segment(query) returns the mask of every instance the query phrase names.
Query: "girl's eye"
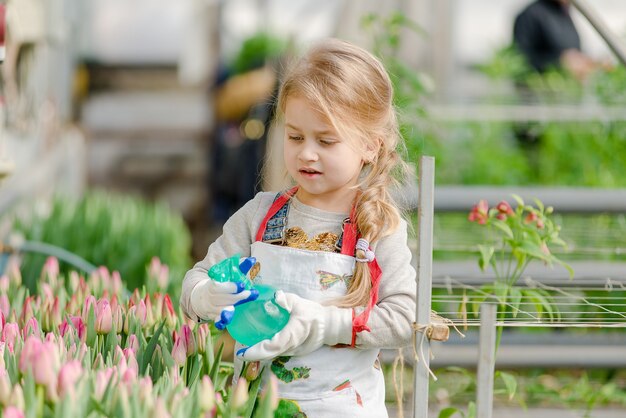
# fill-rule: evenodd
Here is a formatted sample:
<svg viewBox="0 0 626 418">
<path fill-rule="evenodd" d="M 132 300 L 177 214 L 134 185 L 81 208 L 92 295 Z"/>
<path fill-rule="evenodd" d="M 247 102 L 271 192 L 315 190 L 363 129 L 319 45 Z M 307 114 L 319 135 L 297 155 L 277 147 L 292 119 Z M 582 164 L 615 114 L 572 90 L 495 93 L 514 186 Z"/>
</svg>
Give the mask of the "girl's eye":
<svg viewBox="0 0 626 418">
<path fill-rule="evenodd" d="M 325 139 L 323 138 L 319 140 L 320 143 L 324 145 L 332 145 L 336 143 L 338 141 L 331 139 Z"/>
<path fill-rule="evenodd" d="M 288 135 L 288 139 L 294 141 L 301 141 L 302 139 L 302 137 L 297 135 Z"/>
</svg>

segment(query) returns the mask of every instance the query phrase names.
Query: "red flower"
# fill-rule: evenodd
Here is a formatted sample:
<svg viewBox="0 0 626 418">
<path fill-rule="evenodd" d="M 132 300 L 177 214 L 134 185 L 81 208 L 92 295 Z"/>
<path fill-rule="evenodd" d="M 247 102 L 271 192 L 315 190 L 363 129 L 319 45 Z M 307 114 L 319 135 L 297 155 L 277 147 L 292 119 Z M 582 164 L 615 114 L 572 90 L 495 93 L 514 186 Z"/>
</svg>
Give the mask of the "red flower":
<svg viewBox="0 0 626 418">
<path fill-rule="evenodd" d="M 480 200 L 477 205 L 473 206 L 471 211 L 469 214 L 468 219 L 471 223 L 475 221 L 479 224 L 485 224 L 487 221 L 489 208 L 488 204 L 486 200 Z"/>
<path fill-rule="evenodd" d="M 515 213 L 514 212 L 512 208 L 508 202 L 506 201 L 500 201 L 496 207 L 499 213 L 507 215 L 511 215 Z"/>
</svg>

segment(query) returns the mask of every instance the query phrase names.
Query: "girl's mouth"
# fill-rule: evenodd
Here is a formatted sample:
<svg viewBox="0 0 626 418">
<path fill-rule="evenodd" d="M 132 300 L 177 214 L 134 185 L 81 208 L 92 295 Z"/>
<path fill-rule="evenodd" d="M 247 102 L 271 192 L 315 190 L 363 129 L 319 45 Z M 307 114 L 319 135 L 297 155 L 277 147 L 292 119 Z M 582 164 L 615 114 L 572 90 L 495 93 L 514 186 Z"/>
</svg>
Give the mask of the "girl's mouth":
<svg viewBox="0 0 626 418">
<path fill-rule="evenodd" d="M 318 175 L 322 173 L 318 171 L 313 169 L 307 168 L 303 168 L 299 170 L 300 173 L 305 176 L 309 176 Z"/>
</svg>

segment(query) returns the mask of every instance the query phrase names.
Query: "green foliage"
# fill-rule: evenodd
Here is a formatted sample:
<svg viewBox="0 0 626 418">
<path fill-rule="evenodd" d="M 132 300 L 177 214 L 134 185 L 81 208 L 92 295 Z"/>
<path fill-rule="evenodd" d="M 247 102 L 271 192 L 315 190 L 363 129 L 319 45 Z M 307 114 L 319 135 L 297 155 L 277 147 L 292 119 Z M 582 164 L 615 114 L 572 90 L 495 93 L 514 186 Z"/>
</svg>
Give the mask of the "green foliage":
<svg viewBox="0 0 626 418">
<path fill-rule="evenodd" d="M 170 266 L 170 275 L 173 279 L 170 284 L 172 292 L 178 290 L 184 273 L 190 266 L 191 239 L 190 234 L 182 218 L 162 204 L 151 204 L 136 198 L 107 194 L 103 192 L 90 192 L 77 201 L 59 197 L 54 199 L 47 213 L 32 212 L 27 214 L 22 213 L 16 219 L 13 225 L 15 231 L 23 235 L 26 240 L 44 242 L 58 246 L 80 256 L 95 265 L 102 265 L 119 272 L 128 289 L 139 288 L 143 285 L 146 274 L 146 267 L 154 255 Z M 25 283 L 33 292 L 46 256 L 26 253 L 24 257 L 22 274 Z M 67 272 L 73 267 L 61 264 L 62 271 Z"/>
<path fill-rule="evenodd" d="M 234 59 L 232 65 L 232 69 L 235 74 L 243 73 L 250 70 L 264 65 L 267 59 L 277 58 L 287 49 L 287 42 L 283 39 L 265 32 L 258 32 L 244 41 L 238 54 Z"/>
</svg>

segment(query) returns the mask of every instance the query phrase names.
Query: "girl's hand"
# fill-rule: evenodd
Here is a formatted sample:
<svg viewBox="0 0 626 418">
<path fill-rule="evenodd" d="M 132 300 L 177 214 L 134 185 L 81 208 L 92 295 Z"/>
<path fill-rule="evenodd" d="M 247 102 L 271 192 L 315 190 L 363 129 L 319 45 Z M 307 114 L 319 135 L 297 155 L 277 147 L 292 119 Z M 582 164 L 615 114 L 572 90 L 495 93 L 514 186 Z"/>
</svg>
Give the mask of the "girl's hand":
<svg viewBox="0 0 626 418">
<path fill-rule="evenodd" d="M 231 321 L 234 314 L 234 306 L 257 299 L 259 295 L 257 289 L 245 290 L 243 282 L 220 282 L 210 279 L 205 279 L 197 284 L 193 289 L 190 296 L 191 307 L 198 316 L 204 320 L 213 320 L 217 329 L 224 329 Z"/>
<path fill-rule="evenodd" d="M 247 361 L 251 361 L 271 359 L 280 356 L 301 356 L 312 352 L 324 345 L 350 344 L 352 337 L 352 309 L 329 306 L 323 306 L 319 303 L 302 298 L 294 294 L 277 291 L 275 297 L 276 303 L 291 313 L 290 318 L 286 326 L 270 339 L 262 341 L 252 346 L 243 348 L 236 353 L 239 357 Z"/>
</svg>

